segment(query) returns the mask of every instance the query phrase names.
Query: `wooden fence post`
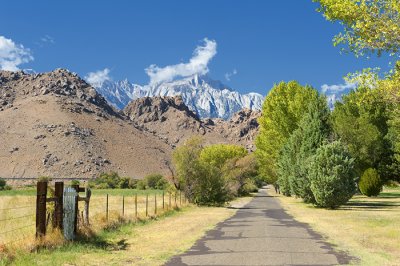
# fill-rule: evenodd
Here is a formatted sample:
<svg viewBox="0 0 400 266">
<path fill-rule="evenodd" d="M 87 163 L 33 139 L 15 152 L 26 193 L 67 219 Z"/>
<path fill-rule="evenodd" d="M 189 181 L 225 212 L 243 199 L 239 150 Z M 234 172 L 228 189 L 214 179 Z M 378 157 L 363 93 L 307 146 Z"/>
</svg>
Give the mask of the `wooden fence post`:
<svg viewBox="0 0 400 266">
<path fill-rule="evenodd" d="M 146 218 L 148 215 L 148 194 L 146 194 Z"/>
<path fill-rule="evenodd" d="M 79 207 L 79 200 L 78 202 L 79 196 L 79 185 L 72 185 L 71 187 L 75 189 L 76 193 L 75 211 L 74 228 L 74 235 L 76 235 L 78 226 L 78 220 L 79 210 L 78 205 Z"/>
<path fill-rule="evenodd" d="M 137 194 L 135 194 L 135 219 L 137 219 L 138 215 L 137 200 Z"/>
<path fill-rule="evenodd" d="M 55 199 L 54 203 L 55 207 L 53 217 L 53 228 L 57 228 L 61 230 L 62 230 L 63 226 L 63 199 L 64 183 L 62 182 L 55 182 Z"/>
<path fill-rule="evenodd" d="M 122 216 L 124 216 L 125 212 L 125 205 L 124 194 L 122 197 Z"/>
<path fill-rule="evenodd" d="M 171 192 L 169 192 L 169 204 L 168 209 L 171 209 Z"/>
<path fill-rule="evenodd" d="M 36 238 L 44 236 L 46 233 L 46 208 L 47 188 L 47 182 L 45 182 L 39 181 L 41 182 L 37 182 L 37 189 L 36 210 Z"/>
<path fill-rule="evenodd" d="M 85 201 L 84 217 L 84 221 L 85 225 L 89 225 L 90 224 L 89 219 L 89 207 L 91 195 L 91 190 L 87 185 L 85 192 Z"/>
<path fill-rule="evenodd" d="M 182 202 L 181 191 L 179 191 L 180 205 L 181 206 L 182 206 Z"/>
<path fill-rule="evenodd" d="M 165 208 L 165 199 L 164 198 L 165 194 L 163 190 L 162 197 L 162 201 L 163 211 Z"/>
<path fill-rule="evenodd" d="M 157 203 L 156 192 L 154 195 L 154 201 L 155 207 L 154 205 L 155 208 L 154 213 L 156 216 L 157 212 Z"/>
<path fill-rule="evenodd" d="M 106 194 L 106 221 L 108 221 L 108 211 L 109 213 L 108 209 L 109 205 L 108 207 L 109 203 L 108 194 Z"/>
</svg>

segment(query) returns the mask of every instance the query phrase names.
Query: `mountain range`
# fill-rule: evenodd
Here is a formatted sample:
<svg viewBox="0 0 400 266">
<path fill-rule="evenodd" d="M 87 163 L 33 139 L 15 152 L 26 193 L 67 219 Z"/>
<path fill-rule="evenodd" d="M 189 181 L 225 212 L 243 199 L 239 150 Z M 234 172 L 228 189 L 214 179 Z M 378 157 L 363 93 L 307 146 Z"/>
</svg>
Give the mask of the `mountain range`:
<svg viewBox="0 0 400 266">
<path fill-rule="evenodd" d="M 233 114 L 243 109 L 256 110 L 260 110 L 264 98 L 261 94 L 255 93 L 242 94 L 233 90 L 219 81 L 214 80 L 205 75 L 200 75 L 196 74 L 191 76 L 169 82 L 152 85 L 145 85 L 143 86 L 131 83 L 127 80 L 119 81 L 113 81 L 107 80 L 99 84 L 92 84 L 100 94 L 104 96 L 110 104 L 119 109 L 123 109 L 133 100 L 144 97 L 167 96 L 180 96 L 187 107 L 201 118 L 221 118 L 225 120 L 231 118 Z"/>
<path fill-rule="evenodd" d="M 76 74 L 63 69 L 58 69 L 52 72 L 27 74 L 23 72 L 0 71 L 0 159 L 0 177 L 11 178 L 37 177 L 42 175 L 53 177 L 93 178 L 104 172 L 117 171 L 120 175 L 140 178 L 148 174 L 157 173 L 168 175 L 172 174 L 171 155 L 174 149 L 186 139 L 195 136 L 201 136 L 204 140 L 204 144 L 227 143 L 241 145 L 249 150 L 254 150 L 254 139 L 258 131 L 257 119 L 261 113 L 247 109 L 241 110 L 226 120 L 220 118 L 202 119 L 185 104 L 182 96 L 170 97 L 166 96 L 142 97 L 132 101 L 123 110 L 118 110 L 109 104 L 99 92 Z M 133 95 L 141 90 L 133 91 Z"/>
</svg>

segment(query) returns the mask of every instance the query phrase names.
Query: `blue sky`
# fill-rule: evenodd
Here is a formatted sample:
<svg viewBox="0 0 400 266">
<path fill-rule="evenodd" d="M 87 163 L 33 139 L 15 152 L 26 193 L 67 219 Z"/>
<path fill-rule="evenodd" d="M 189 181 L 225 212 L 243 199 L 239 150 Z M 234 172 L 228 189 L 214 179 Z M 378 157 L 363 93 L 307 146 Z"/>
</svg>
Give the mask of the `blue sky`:
<svg viewBox="0 0 400 266">
<path fill-rule="evenodd" d="M 384 58 L 358 59 L 353 54 L 341 54 L 340 49 L 332 45 L 332 37 L 341 30 L 340 25 L 325 21 L 321 14 L 316 12 L 317 4 L 307 0 L 267 1 L 229 0 L 207 1 L 78 1 L 20 1 L 3 1 L 0 19 L 0 36 L 12 41 L 14 45 L 25 50 L 29 48 L 29 55 L 24 54 L 26 63 L 18 65 L 20 69 L 31 68 L 38 72 L 49 71 L 59 67 L 67 68 L 84 76 L 91 72 L 109 68 L 111 79 L 116 80 L 127 78 L 132 82 L 144 85 L 149 83 L 149 77 L 144 70 L 154 63 L 160 68 L 181 63 L 187 63 L 193 55 L 194 49 L 205 45 L 205 38 L 216 42 L 216 53 L 208 62 L 206 68 L 210 77 L 220 80 L 240 92 L 257 92 L 265 95 L 275 82 L 297 80 L 303 84 L 309 84 L 319 89 L 324 84 L 332 85 L 343 83 L 343 75 L 367 67 L 378 67 L 387 68 L 388 60 Z"/>
</svg>

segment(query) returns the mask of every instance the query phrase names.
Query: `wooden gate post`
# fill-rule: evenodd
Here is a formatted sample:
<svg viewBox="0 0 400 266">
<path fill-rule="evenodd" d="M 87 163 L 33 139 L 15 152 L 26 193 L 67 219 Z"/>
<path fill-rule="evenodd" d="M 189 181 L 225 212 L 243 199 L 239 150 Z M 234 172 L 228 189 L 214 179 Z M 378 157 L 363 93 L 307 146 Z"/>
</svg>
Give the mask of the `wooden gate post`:
<svg viewBox="0 0 400 266">
<path fill-rule="evenodd" d="M 56 228 L 62 230 L 63 226 L 63 199 L 64 183 L 62 182 L 55 182 L 55 198 L 54 203 L 55 207 L 53 219 L 53 228 Z"/>
<path fill-rule="evenodd" d="M 109 202 L 108 195 L 107 193 L 106 195 L 106 220 L 108 223 L 108 217 L 109 219 L 108 215 L 109 217 L 108 211 L 109 213 L 108 207 L 109 209 L 109 204 L 108 200 Z"/>
<path fill-rule="evenodd" d="M 123 194 L 122 199 L 122 215 L 124 218 L 125 214 L 125 199 Z"/>
<path fill-rule="evenodd" d="M 154 214 L 157 215 L 157 199 L 156 195 L 157 195 L 155 192 L 154 199 L 154 203 L 155 207 Z"/>
<path fill-rule="evenodd" d="M 148 215 L 148 194 L 146 194 L 146 218 Z"/>
<path fill-rule="evenodd" d="M 78 203 L 79 195 L 79 185 L 73 185 L 71 186 L 74 190 L 75 188 L 76 194 L 75 211 L 74 226 L 74 235 L 76 235 L 78 226 L 78 218 L 79 210 L 78 212 L 79 201 Z"/>
<path fill-rule="evenodd" d="M 91 195 L 91 189 L 87 186 L 85 190 L 85 197 L 84 204 L 85 202 L 84 217 L 84 221 L 85 225 L 89 225 L 90 224 L 89 219 L 89 207 Z"/>
<path fill-rule="evenodd" d="M 137 198 L 137 194 L 135 194 L 135 219 L 139 218 L 138 217 L 138 213 Z"/>
<path fill-rule="evenodd" d="M 36 210 L 36 238 L 44 236 L 46 233 L 46 207 L 47 187 L 47 182 L 46 182 L 41 181 L 37 182 L 37 189 Z"/>
</svg>

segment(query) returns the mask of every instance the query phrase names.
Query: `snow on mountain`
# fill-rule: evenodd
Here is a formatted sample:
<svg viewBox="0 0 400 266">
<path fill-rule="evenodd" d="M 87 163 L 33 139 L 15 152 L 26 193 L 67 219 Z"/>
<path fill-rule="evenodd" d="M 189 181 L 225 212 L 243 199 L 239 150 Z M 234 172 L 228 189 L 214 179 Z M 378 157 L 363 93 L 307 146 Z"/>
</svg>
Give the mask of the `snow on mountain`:
<svg viewBox="0 0 400 266">
<path fill-rule="evenodd" d="M 228 119 L 235 113 L 245 108 L 260 111 L 264 97 L 260 94 L 256 93 L 241 94 L 228 87 L 219 81 L 212 80 L 207 76 L 200 76 L 196 74 L 192 76 L 177 80 L 154 85 L 148 85 L 142 86 L 130 83 L 126 80 L 114 82 L 108 80 L 102 83 L 101 86 L 97 86 L 96 90 L 105 97 L 109 103 L 122 110 L 131 100 L 147 96 L 149 97 L 160 96 L 175 96 L 180 95 L 187 106 L 202 118 L 217 118 Z"/>
</svg>

